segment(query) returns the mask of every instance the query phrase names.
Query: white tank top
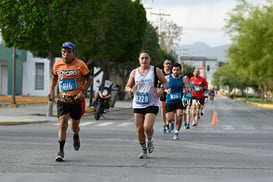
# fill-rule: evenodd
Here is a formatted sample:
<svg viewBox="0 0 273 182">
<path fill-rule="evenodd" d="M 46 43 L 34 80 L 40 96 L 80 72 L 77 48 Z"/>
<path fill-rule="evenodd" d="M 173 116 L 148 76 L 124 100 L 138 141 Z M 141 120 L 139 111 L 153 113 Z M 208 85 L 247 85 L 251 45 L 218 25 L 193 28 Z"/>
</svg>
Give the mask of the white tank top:
<svg viewBox="0 0 273 182">
<path fill-rule="evenodd" d="M 134 94 L 133 104 L 133 108 L 145 108 L 149 106 L 159 106 L 159 97 L 156 96 L 156 88 L 153 86 L 155 85 L 154 82 L 155 81 L 154 74 L 154 66 L 150 66 L 150 68 L 148 72 L 145 75 L 141 75 L 139 72 L 138 68 L 135 69 L 135 75 L 134 80 L 135 78 L 135 84 L 137 88 L 135 93 Z"/>
</svg>

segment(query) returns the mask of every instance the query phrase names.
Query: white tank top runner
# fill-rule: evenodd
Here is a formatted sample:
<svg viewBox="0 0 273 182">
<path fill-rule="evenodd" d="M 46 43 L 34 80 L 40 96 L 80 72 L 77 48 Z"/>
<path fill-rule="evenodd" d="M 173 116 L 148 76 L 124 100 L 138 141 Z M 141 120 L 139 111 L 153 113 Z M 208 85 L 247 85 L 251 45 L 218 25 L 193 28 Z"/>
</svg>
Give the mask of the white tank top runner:
<svg viewBox="0 0 273 182">
<path fill-rule="evenodd" d="M 150 68 L 148 72 L 144 75 L 141 75 L 138 70 L 138 68 L 135 69 L 135 84 L 137 88 L 135 93 L 134 94 L 133 104 L 133 108 L 145 108 L 149 106 L 159 106 L 159 97 L 156 96 L 156 89 L 154 86 L 154 66 L 150 66 Z"/>
</svg>

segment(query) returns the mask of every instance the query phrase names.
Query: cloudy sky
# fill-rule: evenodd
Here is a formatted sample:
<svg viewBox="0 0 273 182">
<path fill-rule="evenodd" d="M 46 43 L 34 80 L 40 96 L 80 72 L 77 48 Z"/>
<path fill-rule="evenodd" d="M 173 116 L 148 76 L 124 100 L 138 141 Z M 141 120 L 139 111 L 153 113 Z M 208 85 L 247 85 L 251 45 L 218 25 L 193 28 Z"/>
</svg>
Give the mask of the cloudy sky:
<svg viewBox="0 0 273 182">
<path fill-rule="evenodd" d="M 171 16 L 162 16 L 166 19 L 172 21 L 178 25 L 183 27 L 183 33 L 181 36 L 181 43 L 186 44 L 190 44 L 199 41 L 204 42 L 212 46 L 216 46 L 230 43 L 229 37 L 225 35 L 225 33 L 223 29 L 226 23 L 225 20 L 227 17 L 227 12 L 230 12 L 237 4 L 236 0 L 141 0 L 147 12 L 147 17 L 149 21 L 153 22 L 153 24 L 158 26 L 159 22 L 159 16 L 153 15 L 150 13 L 161 13 L 166 14 Z M 266 4 L 266 0 L 248 0 L 246 1 L 255 5 L 259 5 Z"/>
</svg>

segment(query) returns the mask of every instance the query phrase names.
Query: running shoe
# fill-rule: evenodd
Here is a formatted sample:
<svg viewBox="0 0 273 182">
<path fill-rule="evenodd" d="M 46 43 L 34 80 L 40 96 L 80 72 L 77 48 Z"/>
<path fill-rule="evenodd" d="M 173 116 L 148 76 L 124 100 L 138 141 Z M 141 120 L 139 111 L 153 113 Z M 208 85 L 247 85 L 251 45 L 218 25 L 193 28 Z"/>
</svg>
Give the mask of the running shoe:
<svg viewBox="0 0 273 182">
<path fill-rule="evenodd" d="M 55 159 L 56 162 L 63 162 L 64 160 L 64 152 L 59 151 Z"/>
<path fill-rule="evenodd" d="M 179 138 L 179 133 L 175 133 L 173 137 L 173 140 L 178 140 Z"/>
<path fill-rule="evenodd" d="M 197 123 L 194 121 L 193 120 L 192 126 L 197 126 Z"/>
<path fill-rule="evenodd" d="M 201 115 L 202 117 L 204 113 L 202 112 L 204 111 L 201 111 Z"/>
<path fill-rule="evenodd" d="M 147 151 L 146 150 L 142 150 L 142 151 L 137 157 L 137 158 L 142 159 L 146 159 L 147 157 Z"/>
<path fill-rule="evenodd" d="M 165 128 L 163 128 L 162 133 L 168 133 L 168 130 Z"/>
<path fill-rule="evenodd" d="M 170 133 L 169 123 L 167 126 L 166 124 L 166 129 L 167 133 Z"/>
<path fill-rule="evenodd" d="M 149 140 L 151 141 L 148 141 L 147 146 L 148 152 L 151 153 L 155 150 L 154 149 L 153 140 Z"/>
<path fill-rule="evenodd" d="M 187 124 L 186 129 L 190 129 L 190 124 Z"/>
<path fill-rule="evenodd" d="M 174 129 L 174 123 L 172 123 L 174 122 L 170 123 L 169 130 L 169 132 L 172 132 Z"/>
<path fill-rule="evenodd" d="M 195 121 L 194 120 L 192 126 L 197 126 L 198 124 L 198 120 Z"/>
<path fill-rule="evenodd" d="M 74 134 L 73 137 L 73 144 L 74 150 L 78 151 L 80 147 L 80 141 L 79 134 Z"/>
<path fill-rule="evenodd" d="M 187 124 L 185 122 L 184 127 L 184 129 L 187 129 Z"/>
</svg>

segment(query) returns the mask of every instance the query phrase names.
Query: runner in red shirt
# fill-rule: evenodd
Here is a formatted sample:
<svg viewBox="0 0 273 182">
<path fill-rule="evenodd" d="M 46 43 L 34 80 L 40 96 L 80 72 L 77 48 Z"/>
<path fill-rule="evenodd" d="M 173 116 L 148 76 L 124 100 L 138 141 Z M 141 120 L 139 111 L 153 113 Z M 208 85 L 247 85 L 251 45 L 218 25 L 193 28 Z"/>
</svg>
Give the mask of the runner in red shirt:
<svg viewBox="0 0 273 182">
<path fill-rule="evenodd" d="M 190 78 L 189 82 L 194 84 L 194 87 L 192 91 L 192 114 L 193 122 L 192 124 L 193 126 L 197 126 L 198 122 L 198 118 L 200 110 L 200 107 L 202 103 L 203 102 L 205 101 L 202 99 L 204 95 L 204 89 L 207 89 L 208 83 L 207 85 L 206 79 L 200 76 L 200 71 L 199 69 L 195 69 L 193 73 L 194 76 Z"/>
</svg>

